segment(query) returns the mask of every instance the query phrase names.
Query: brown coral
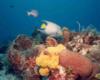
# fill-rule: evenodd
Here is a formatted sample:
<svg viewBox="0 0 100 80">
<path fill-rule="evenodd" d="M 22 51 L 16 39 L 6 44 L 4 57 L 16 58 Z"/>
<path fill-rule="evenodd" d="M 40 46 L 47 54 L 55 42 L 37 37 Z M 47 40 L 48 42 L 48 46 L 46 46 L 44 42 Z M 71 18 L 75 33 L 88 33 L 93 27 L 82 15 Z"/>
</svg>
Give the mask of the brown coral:
<svg viewBox="0 0 100 80">
<path fill-rule="evenodd" d="M 11 51 L 10 53 L 9 51 L 8 58 L 10 62 L 13 67 L 13 69 L 16 73 L 21 71 L 21 57 L 16 51 L 14 55 Z"/>
<path fill-rule="evenodd" d="M 85 57 L 81 55 L 73 53 L 74 52 L 67 51 L 63 51 L 65 52 L 60 53 L 60 64 L 65 67 L 70 67 L 68 66 L 72 67 L 73 71 L 82 77 L 86 77 L 90 75 L 92 71 L 92 67 L 93 69 L 91 61 Z"/>
<path fill-rule="evenodd" d="M 33 57 L 27 57 L 25 63 L 25 65 L 24 65 L 26 68 L 33 69 L 35 65 L 35 58 Z"/>
<path fill-rule="evenodd" d="M 24 35 L 21 35 L 17 37 L 15 41 L 14 48 L 18 50 L 24 50 L 32 47 L 32 42 L 31 38 Z"/>
<path fill-rule="evenodd" d="M 70 40 L 71 36 L 71 32 L 66 28 L 63 29 L 63 34 L 64 42 L 63 43 L 65 44 Z"/>
</svg>

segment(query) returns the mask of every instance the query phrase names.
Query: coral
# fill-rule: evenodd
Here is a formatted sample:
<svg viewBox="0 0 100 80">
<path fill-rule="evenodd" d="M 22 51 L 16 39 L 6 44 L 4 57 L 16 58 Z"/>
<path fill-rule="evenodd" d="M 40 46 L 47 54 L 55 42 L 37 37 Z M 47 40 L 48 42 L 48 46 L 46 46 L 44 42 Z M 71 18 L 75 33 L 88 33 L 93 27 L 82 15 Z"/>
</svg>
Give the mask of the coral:
<svg viewBox="0 0 100 80">
<path fill-rule="evenodd" d="M 22 80 L 42 80 L 46 79 L 51 80 L 90 80 L 94 78 L 97 73 L 100 73 L 100 68 L 99 70 L 100 62 L 99 56 L 100 51 L 99 40 L 100 37 L 95 33 L 94 28 L 93 30 L 88 28 L 86 31 L 82 32 L 72 32 L 70 31 L 66 28 L 65 27 L 62 31 L 62 36 L 56 36 L 59 34 L 55 34 L 55 36 L 48 36 L 43 34 L 45 33 L 36 33 L 39 31 L 34 31 L 32 38 L 28 36 L 24 35 L 18 35 L 16 39 L 13 41 L 8 50 L 8 55 L 7 53 L 9 64 L 10 62 L 10 67 L 11 67 L 13 72 L 23 78 Z M 58 42 L 62 40 L 57 40 L 60 39 L 61 39 L 62 37 L 63 41 L 62 42 Z M 2 61 L 0 64 L 1 64 L 2 67 Z M 4 65 L 6 66 L 5 63 Z M 0 60 L 1 62 L 1 58 Z"/>
<path fill-rule="evenodd" d="M 13 52 L 9 52 L 8 57 L 8 58 L 10 62 L 13 67 L 14 71 L 20 73 L 21 69 L 21 57 L 17 52 L 13 54 L 11 53 Z"/>
<path fill-rule="evenodd" d="M 49 59 L 51 59 L 49 63 L 48 62 L 48 67 L 51 68 L 57 68 L 59 64 L 59 56 L 55 55 L 54 55 Z"/>
<path fill-rule="evenodd" d="M 63 43 L 65 44 L 70 41 L 71 36 L 71 32 L 66 28 L 63 28 L 62 34 L 63 33 L 64 42 Z"/>
<path fill-rule="evenodd" d="M 31 38 L 23 35 L 18 36 L 16 39 L 15 39 L 11 45 L 8 50 L 8 57 L 9 61 L 14 73 L 15 73 L 23 77 L 24 78 L 26 78 L 23 80 L 35 80 L 33 79 L 29 79 L 33 77 L 34 78 L 36 73 L 34 72 L 35 62 L 35 57 L 37 52 L 38 54 L 39 50 L 39 49 L 36 50 L 34 46 L 33 48 L 33 42 Z"/>
<path fill-rule="evenodd" d="M 28 49 L 32 47 L 32 39 L 31 38 L 24 35 L 19 35 L 15 40 L 15 45 L 14 43 L 13 47 L 18 50 L 23 50 Z"/>
<path fill-rule="evenodd" d="M 51 71 L 51 75 L 49 76 L 49 80 L 60 80 L 61 78 L 59 72 L 59 70 L 57 69 L 52 69 Z"/>
<path fill-rule="evenodd" d="M 34 72 L 34 67 L 35 67 L 35 60 L 34 57 L 31 56 L 23 56 L 21 53 L 16 53 L 16 52 L 14 52 L 13 53 L 11 52 L 8 54 L 9 62 L 10 62 L 12 68 L 13 68 L 14 73 L 15 73 L 23 77 L 23 78 L 26 78 L 24 80 L 34 80 L 34 79 L 29 79 L 30 78 L 30 76 L 32 77 L 36 73 Z M 27 75 L 27 76 L 26 75 Z M 25 77 L 26 76 L 26 77 Z M 33 78 L 34 78 L 34 77 Z"/>
<path fill-rule="evenodd" d="M 58 43 L 57 43 L 56 39 L 53 38 L 49 36 L 49 37 L 46 38 L 46 44 L 49 46 L 57 46 Z"/>
<path fill-rule="evenodd" d="M 59 56 L 55 55 L 51 56 L 49 55 L 41 54 L 40 56 L 36 58 L 36 63 L 38 66 L 45 67 L 54 68 L 58 66 L 59 62 Z"/>
<path fill-rule="evenodd" d="M 59 62 L 59 54 L 62 50 L 67 49 L 61 44 L 56 45 L 58 46 L 52 47 L 47 47 L 44 51 L 43 50 L 37 58 L 36 56 L 36 64 L 42 67 L 47 67 L 48 66 L 50 68 L 56 68 L 58 66 Z M 45 51 L 46 51 L 46 52 L 45 53 Z"/>
<path fill-rule="evenodd" d="M 99 45 L 94 45 L 90 48 L 89 53 L 87 56 L 88 56 L 91 61 L 92 59 L 92 63 L 93 62 L 100 64 L 100 56 L 99 58 L 100 54 L 100 45 L 98 44 Z"/>
<path fill-rule="evenodd" d="M 37 57 L 37 55 L 38 57 L 40 53 L 45 50 L 46 46 L 43 44 L 38 44 L 40 45 L 36 45 L 33 50 L 33 56 Z"/>
<path fill-rule="evenodd" d="M 28 69 L 33 69 L 35 65 L 35 58 L 33 57 L 27 57 L 25 61 L 25 65 L 23 66 L 27 69 L 30 68 Z"/>
<path fill-rule="evenodd" d="M 28 69 L 30 68 L 23 70 L 23 74 L 20 74 L 23 76 L 23 80 L 40 80 L 40 78 L 39 74 L 35 74 L 34 71 L 34 69 Z"/>
<path fill-rule="evenodd" d="M 90 76 L 89 76 L 87 80 L 90 80 L 97 77 L 95 77 L 96 75 L 97 74 L 100 72 L 100 66 L 99 65 L 95 63 L 94 65 L 93 63 L 93 69 Z"/>
<path fill-rule="evenodd" d="M 47 68 L 40 68 L 39 71 L 40 75 L 43 76 L 48 76 L 49 74 L 49 69 Z"/>
<path fill-rule="evenodd" d="M 62 68 L 58 69 L 60 68 L 56 69 L 51 69 L 51 75 L 49 76 L 49 80 L 76 80 L 76 78 L 75 74 L 67 74 L 65 69 L 63 70 Z"/>
<path fill-rule="evenodd" d="M 94 39 L 95 40 L 93 36 L 86 35 L 84 38 L 84 42 L 85 44 L 89 44 L 89 45 L 93 44 Z"/>
<path fill-rule="evenodd" d="M 46 50 L 50 55 L 58 54 L 62 51 L 66 49 L 66 47 L 62 44 L 58 44 L 57 46 L 53 47 L 47 47 Z"/>
<path fill-rule="evenodd" d="M 36 63 L 38 66 L 47 67 L 48 63 L 50 60 L 50 56 L 42 54 L 40 55 L 36 58 Z"/>
<path fill-rule="evenodd" d="M 93 67 L 92 68 L 92 64 L 90 60 L 83 56 L 78 54 L 72 53 L 74 52 L 65 51 L 63 52 L 61 52 L 60 55 L 60 64 L 65 67 L 70 67 L 68 66 L 72 67 L 73 71 L 82 77 L 86 77 L 90 75 Z"/>
</svg>

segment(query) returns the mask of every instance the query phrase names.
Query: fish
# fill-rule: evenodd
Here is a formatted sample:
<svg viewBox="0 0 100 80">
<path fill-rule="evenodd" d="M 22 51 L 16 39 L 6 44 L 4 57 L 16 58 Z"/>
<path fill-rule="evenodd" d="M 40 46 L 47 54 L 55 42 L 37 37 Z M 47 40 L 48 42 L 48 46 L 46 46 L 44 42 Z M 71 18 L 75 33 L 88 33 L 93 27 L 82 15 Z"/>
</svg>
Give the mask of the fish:
<svg viewBox="0 0 100 80">
<path fill-rule="evenodd" d="M 29 16 L 38 17 L 39 14 L 37 10 L 30 10 L 32 11 L 27 11 L 27 15 Z"/>
<path fill-rule="evenodd" d="M 53 37 L 61 36 L 62 35 L 62 31 L 60 26 L 53 22 L 45 20 L 43 20 L 43 22 L 40 28 L 40 29 L 37 30 L 40 31 L 40 32 L 50 36 Z"/>
</svg>

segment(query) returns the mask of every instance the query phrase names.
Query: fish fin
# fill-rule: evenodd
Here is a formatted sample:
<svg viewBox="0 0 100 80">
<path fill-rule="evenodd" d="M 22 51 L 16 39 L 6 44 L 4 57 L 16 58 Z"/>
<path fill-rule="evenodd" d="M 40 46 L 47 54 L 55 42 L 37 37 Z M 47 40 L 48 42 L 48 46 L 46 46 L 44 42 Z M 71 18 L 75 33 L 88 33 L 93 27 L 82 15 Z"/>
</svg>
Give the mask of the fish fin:
<svg viewBox="0 0 100 80">
<path fill-rule="evenodd" d="M 44 24 L 52 23 L 53 23 L 53 22 L 46 20 L 42 20 L 42 22 L 46 23 Z"/>
<path fill-rule="evenodd" d="M 36 30 L 42 33 L 45 33 L 45 31 L 43 30 L 38 29 Z"/>
</svg>

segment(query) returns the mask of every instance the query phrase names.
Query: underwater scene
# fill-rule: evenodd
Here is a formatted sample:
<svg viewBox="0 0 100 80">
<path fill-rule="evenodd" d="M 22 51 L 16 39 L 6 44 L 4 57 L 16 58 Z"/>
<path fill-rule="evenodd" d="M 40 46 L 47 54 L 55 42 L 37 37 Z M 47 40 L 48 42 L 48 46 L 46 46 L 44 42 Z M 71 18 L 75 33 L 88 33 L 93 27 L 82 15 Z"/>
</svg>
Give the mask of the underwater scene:
<svg viewBox="0 0 100 80">
<path fill-rule="evenodd" d="M 0 80 L 100 80 L 100 0 L 0 0 Z"/>
</svg>

